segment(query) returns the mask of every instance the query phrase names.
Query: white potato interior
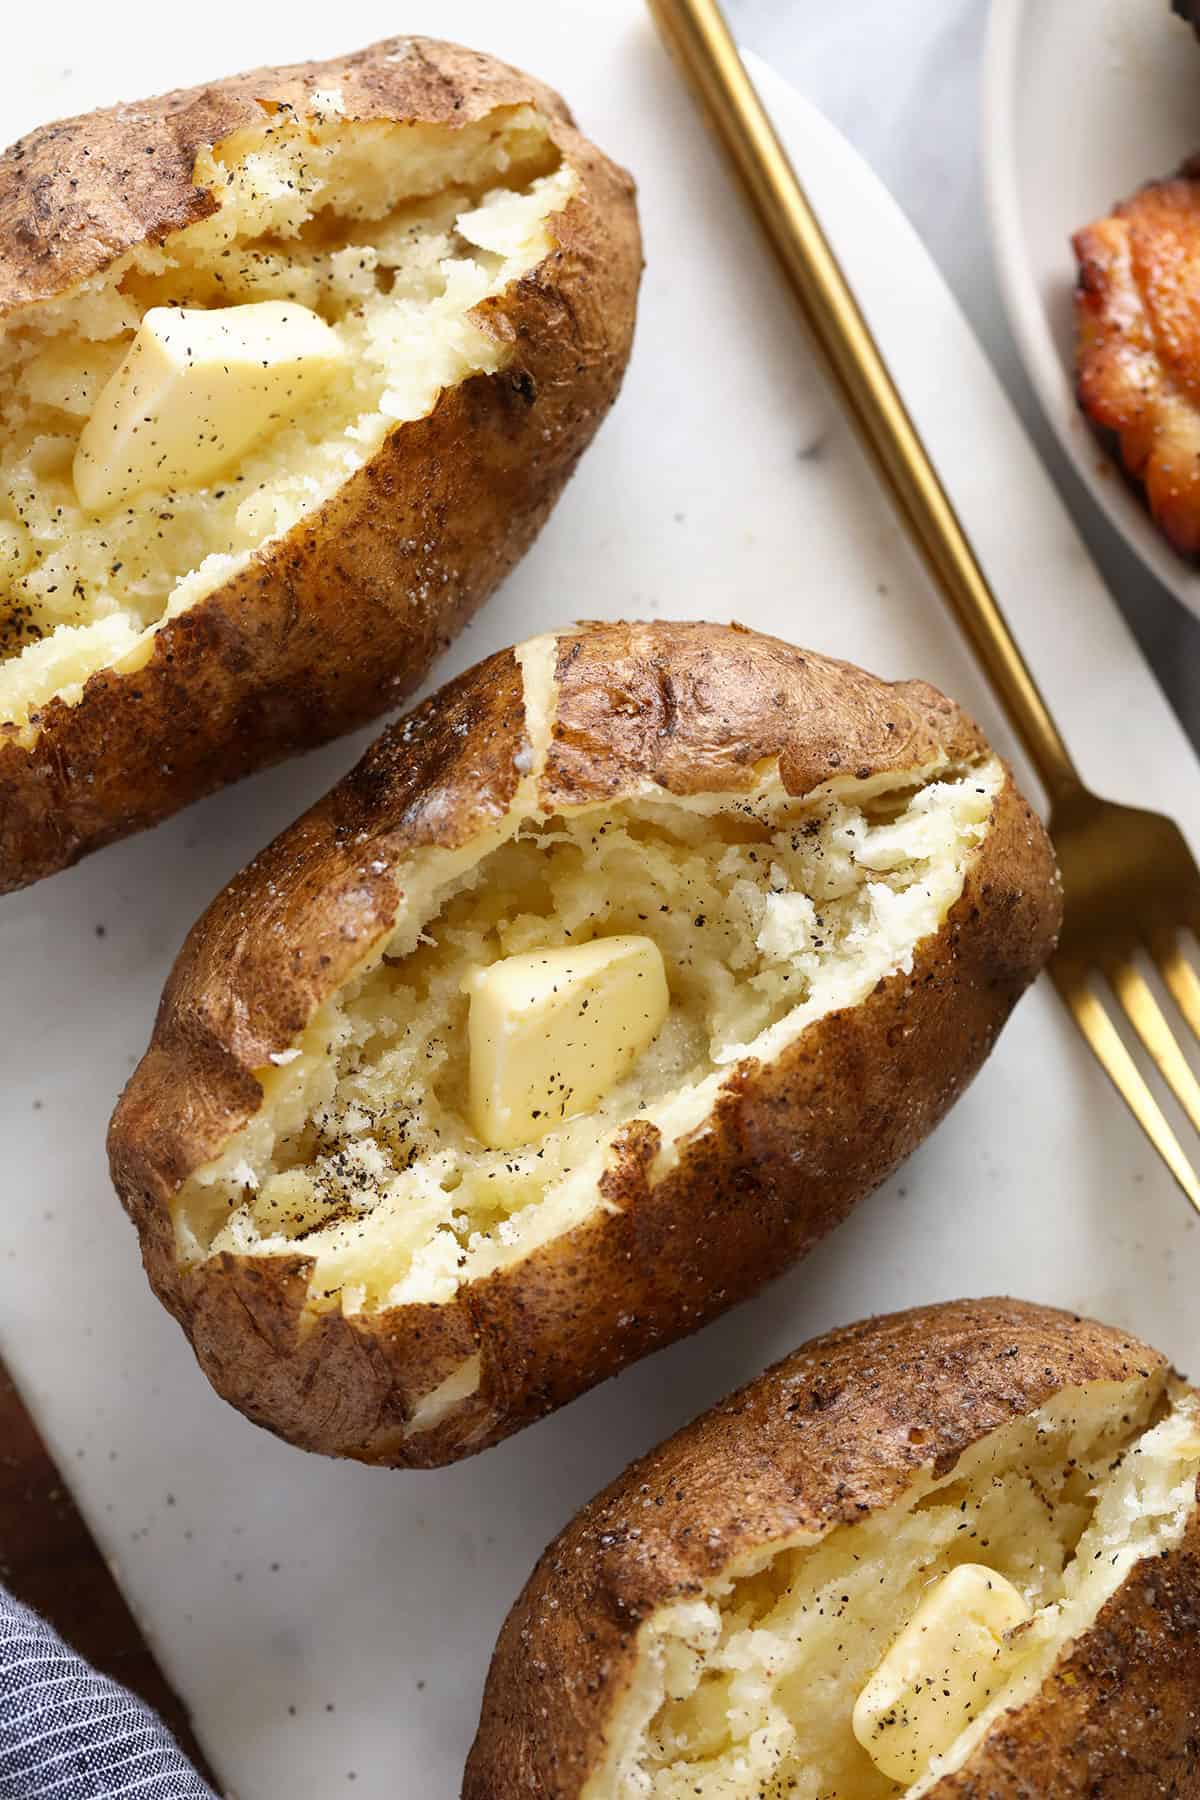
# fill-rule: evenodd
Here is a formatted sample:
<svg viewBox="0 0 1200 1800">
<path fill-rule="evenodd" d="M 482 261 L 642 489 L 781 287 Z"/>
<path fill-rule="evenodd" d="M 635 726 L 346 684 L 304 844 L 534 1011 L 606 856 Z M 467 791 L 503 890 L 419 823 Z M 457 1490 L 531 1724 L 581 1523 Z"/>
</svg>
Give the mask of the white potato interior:
<svg viewBox="0 0 1200 1800">
<path fill-rule="evenodd" d="M 546 818 L 520 797 L 505 828 L 464 860 L 428 855 L 403 874 L 406 914 L 385 952 L 335 996 L 267 1080 L 263 1106 L 220 1155 L 185 1184 L 174 1207 L 179 1247 L 184 1261 L 227 1250 L 267 1256 L 300 1248 L 315 1261 L 309 1305 L 358 1309 L 451 1298 L 458 1287 L 569 1228 L 600 1204 L 596 1179 L 615 1131 L 635 1117 L 653 1122 L 662 1135 L 659 1168 L 670 1166 L 680 1139 L 704 1125 L 723 1075 L 741 1057 L 771 1058 L 816 1018 L 863 1000 L 883 977 L 910 968 L 917 942 L 937 930 L 962 889 L 965 869 L 986 833 L 1003 768 L 990 758 L 973 767 L 869 781 L 843 780 L 800 803 L 788 799 L 772 767 L 752 793 L 673 800 L 657 790 L 620 805 Z M 472 1134 L 467 1115 L 466 973 L 506 955 L 626 933 L 648 935 L 663 952 L 671 1006 L 659 1035 L 603 1100 L 525 1149 L 489 1150 Z"/>
<path fill-rule="evenodd" d="M 1194 1399 L 1159 1376 L 1066 1389 L 1045 1407 L 984 1437 L 940 1480 L 928 1470 L 895 1506 L 825 1537 L 767 1551 L 716 1581 L 702 1597 L 662 1609 L 642 1627 L 638 1675 L 613 1726 L 609 1760 L 587 1787 L 585 1800 L 885 1800 L 903 1794 L 915 1800 L 942 1775 L 962 1766 L 998 1714 L 1035 1696 L 1062 1649 L 1086 1629 L 1138 1560 L 1160 1554 L 1179 1541 L 1195 1504 L 1200 1448 Z M 1034 1610 L 1033 1620 L 1015 1635 L 999 1689 L 955 1742 L 907 1789 L 880 1772 L 852 1733 L 851 1718 L 857 1695 L 932 1583 L 960 1563 L 984 1563 L 1014 1583 Z"/>
<path fill-rule="evenodd" d="M 53 696 L 75 703 L 89 674 L 104 666 L 137 669 L 149 654 L 154 629 L 229 578 L 254 552 L 322 503 L 375 454 L 392 426 L 427 415 L 444 389 L 503 366 L 509 351 L 468 316 L 472 308 L 540 262 L 552 246 L 546 220 L 566 203 L 577 179 L 561 162 L 536 112 L 508 107 L 460 129 L 349 121 L 328 93 L 306 118 L 284 109 L 198 156 L 194 179 L 220 202 L 216 213 L 152 246 L 138 247 L 64 297 L 15 312 L 0 329 L 0 718 L 35 736 L 38 710 Z M 71 468 L 80 430 L 150 306 L 216 307 L 264 300 L 289 300 L 313 309 L 332 326 L 348 356 L 336 382 L 251 447 L 237 465 L 204 485 L 142 493 L 106 516 L 87 514 L 76 499 Z"/>
</svg>

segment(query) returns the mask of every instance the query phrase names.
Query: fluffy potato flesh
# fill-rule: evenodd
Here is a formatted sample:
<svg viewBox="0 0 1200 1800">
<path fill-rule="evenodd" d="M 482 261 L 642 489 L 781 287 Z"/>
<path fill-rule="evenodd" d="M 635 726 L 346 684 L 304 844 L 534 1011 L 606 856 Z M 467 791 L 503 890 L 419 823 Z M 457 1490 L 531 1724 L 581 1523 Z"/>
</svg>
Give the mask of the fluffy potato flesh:
<svg viewBox="0 0 1200 1800">
<path fill-rule="evenodd" d="M 138 246 L 71 293 L 11 314 L 0 329 L 0 722 L 15 725 L 26 741 L 36 735 L 38 709 L 54 697 L 74 704 L 90 674 L 107 665 L 131 673 L 148 657 L 156 628 L 227 580 L 258 548 L 292 528 L 370 460 L 392 427 L 427 415 L 444 389 L 503 366 L 508 351 L 470 316 L 473 308 L 539 263 L 552 247 L 546 220 L 566 203 L 576 183 L 532 108 L 507 107 L 461 129 L 348 120 L 332 92 L 315 97 L 311 115 L 264 106 L 263 123 L 200 153 L 193 179 L 217 200 L 217 211 L 154 245 Z M 232 467 L 205 481 L 142 492 L 100 516 L 83 508 L 71 472 L 82 429 L 151 307 L 217 308 L 264 301 L 298 302 L 330 325 L 344 354 L 337 379 L 287 409 Z"/>
<path fill-rule="evenodd" d="M 1043 1408 L 982 1438 L 941 1479 L 928 1470 L 895 1506 L 822 1538 L 773 1547 L 711 1583 L 706 1594 L 660 1610 L 641 1628 L 637 1676 L 611 1728 L 609 1759 L 587 1784 L 586 1800 L 917 1800 L 943 1775 L 962 1767 L 999 1714 L 1034 1698 L 1064 1647 L 1082 1634 L 1139 1561 L 1161 1554 L 1179 1541 L 1195 1504 L 1200 1448 L 1194 1396 L 1157 1375 L 1065 1389 Z M 935 1584 L 963 1564 L 983 1564 L 1015 1586 L 1033 1617 L 1010 1634 L 1003 1655 L 981 1672 L 974 1716 L 957 1735 L 939 1743 L 937 1703 L 958 1706 L 949 1686 L 934 1679 L 922 1699 L 933 1743 L 909 1786 L 882 1773 L 855 1737 L 852 1722 L 857 1696 Z"/>
<path fill-rule="evenodd" d="M 457 1289 L 566 1231 L 603 1204 L 597 1183 L 615 1134 L 632 1120 L 648 1120 L 662 1138 L 655 1176 L 669 1169 L 683 1140 L 704 1127 L 722 1079 L 743 1059 L 769 1060 L 826 1013 L 862 1002 L 882 978 L 911 967 L 916 944 L 939 928 L 961 891 L 966 868 L 984 838 L 1004 769 L 989 756 L 975 764 L 868 780 L 840 779 L 799 802 L 785 795 L 775 766 L 763 768 L 753 791 L 674 798 L 653 787 L 621 804 L 547 816 L 537 809 L 535 774 L 525 776 L 504 826 L 463 852 L 422 851 L 400 873 L 407 908 L 389 941 L 261 1077 L 265 1097 L 257 1113 L 174 1198 L 177 1249 L 184 1265 L 227 1251 L 262 1257 L 300 1252 L 313 1259 L 308 1308 L 354 1311 L 452 1299 Z M 624 935 L 652 939 L 665 963 L 670 1008 L 659 1032 L 605 1096 L 525 1147 L 488 1149 L 470 1129 L 467 977 L 504 957 Z M 527 696 L 550 694 L 552 640 L 523 648 Z M 533 699 L 531 770 L 538 767 L 550 726 Z"/>
</svg>

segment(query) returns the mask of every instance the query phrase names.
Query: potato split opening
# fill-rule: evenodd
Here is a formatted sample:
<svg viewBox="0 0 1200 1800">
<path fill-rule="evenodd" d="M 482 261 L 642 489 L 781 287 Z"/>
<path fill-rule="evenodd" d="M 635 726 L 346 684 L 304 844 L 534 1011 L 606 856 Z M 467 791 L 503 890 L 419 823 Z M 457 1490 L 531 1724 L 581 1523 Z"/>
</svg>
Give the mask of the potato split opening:
<svg viewBox="0 0 1200 1800">
<path fill-rule="evenodd" d="M 511 352 L 469 314 L 536 265 L 554 248 L 546 220 L 569 200 L 577 178 L 562 162 L 543 121 L 531 107 L 506 107 L 462 128 L 352 121 L 329 92 L 303 118 L 287 107 L 198 156 L 193 179 L 219 202 L 215 213 L 153 245 L 140 245 L 65 296 L 11 313 L 0 329 L 0 722 L 15 725 L 23 742 L 37 737 L 38 710 L 53 697 L 75 704 L 89 675 L 106 666 L 131 673 L 149 657 L 156 628 L 227 581 L 258 549 L 320 506 L 372 458 L 393 426 L 426 416 L 444 389 L 504 367 Z M 81 507 L 71 472 L 81 432 L 146 313 L 156 307 L 221 308 L 267 301 L 308 307 L 331 327 L 344 354 L 337 379 L 296 399 L 234 465 L 211 480 L 141 492 L 99 516 Z"/>
<path fill-rule="evenodd" d="M 704 1130 L 721 1084 L 740 1060 L 771 1061 L 808 1026 L 835 1010 L 860 1004 L 883 978 L 911 969 L 917 944 L 942 926 L 984 837 L 1005 772 L 997 760 L 861 780 L 843 777 L 799 801 L 788 797 L 772 764 L 750 790 L 675 798 L 648 782 L 639 797 L 547 817 L 537 809 L 538 776 L 549 743 L 554 639 L 523 646 L 531 762 L 503 828 L 459 852 L 419 851 L 396 869 L 405 909 L 390 940 L 318 1012 L 279 1065 L 264 1072 L 261 1108 L 182 1188 L 173 1203 L 178 1251 L 184 1265 L 226 1251 L 258 1256 L 300 1253 L 312 1259 L 308 1316 L 339 1306 L 348 1313 L 451 1299 L 461 1285 L 517 1260 L 605 1206 L 597 1185 L 615 1135 L 633 1120 L 655 1128 L 660 1144 L 652 1180 L 669 1170 L 689 1134 Z M 663 957 L 670 1007 L 652 1042 L 595 1105 L 521 1148 L 489 1149 L 471 1129 L 466 978 L 505 957 L 625 935 L 649 939 Z"/>
<path fill-rule="evenodd" d="M 925 1470 L 897 1504 L 819 1538 L 768 1548 L 708 1585 L 705 1593 L 661 1609 L 640 1628 L 638 1672 L 610 1726 L 608 1759 L 584 1789 L 591 1800 L 884 1800 L 902 1794 L 916 1800 L 943 1775 L 961 1767 L 999 1714 L 1035 1696 L 1065 1647 L 1084 1632 L 1136 1563 L 1178 1544 L 1195 1505 L 1200 1456 L 1195 1396 L 1158 1374 L 1123 1383 L 1103 1382 L 1065 1389 L 1040 1410 L 994 1431 L 974 1444 L 947 1475 Z M 859 1694 L 936 1583 L 966 1564 L 984 1564 L 1017 1589 L 1034 1615 L 1009 1635 L 1005 1656 L 978 1669 L 980 1689 L 970 1723 L 947 1743 L 939 1731 L 938 1706 L 958 1707 L 960 1697 L 935 1677 L 920 1699 L 929 1746 L 909 1785 L 884 1775 L 856 1738 L 852 1719 Z"/>
</svg>

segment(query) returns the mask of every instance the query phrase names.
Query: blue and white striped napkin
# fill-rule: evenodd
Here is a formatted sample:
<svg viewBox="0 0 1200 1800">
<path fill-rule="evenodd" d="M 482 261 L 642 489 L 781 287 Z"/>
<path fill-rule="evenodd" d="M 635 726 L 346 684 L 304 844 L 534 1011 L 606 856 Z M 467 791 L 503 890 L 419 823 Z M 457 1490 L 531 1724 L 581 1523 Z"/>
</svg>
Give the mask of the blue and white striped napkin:
<svg viewBox="0 0 1200 1800">
<path fill-rule="evenodd" d="M 70 1650 L 47 1624 L 0 1589 L 0 1800 L 218 1800 L 178 1748 L 157 1715 L 120 1685 L 101 1675 Z"/>
</svg>

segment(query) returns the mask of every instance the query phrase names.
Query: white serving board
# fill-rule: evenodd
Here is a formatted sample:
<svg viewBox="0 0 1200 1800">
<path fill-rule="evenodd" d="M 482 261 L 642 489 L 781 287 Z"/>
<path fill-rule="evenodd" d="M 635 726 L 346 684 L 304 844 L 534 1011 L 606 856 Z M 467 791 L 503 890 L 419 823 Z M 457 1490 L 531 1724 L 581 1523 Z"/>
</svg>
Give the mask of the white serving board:
<svg viewBox="0 0 1200 1800">
<path fill-rule="evenodd" d="M 1087 1309 L 1150 1335 L 1183 1362 L 1200 1363 L 1191 1218 L 1044 985 L 1024 1002 L 988 1068 L 932 1142 L 808 1261 L 755 1301 L 480 1459 L 431 1475 L 375 1471 L 303 1456 L 252 1427 L 210 1393 L 180 1333 L 145 1287 L 133 1235 L 107 1185 L 102 1139 L 114 1096 L 145 1043 L 159 989 L 184 931 L 218 885 L 352 762 L 360 738 L 251 781 L 0 906 L 4 1024 L 0 1052 L 8 1212 L 0 1265 L 0 1350 L 11 1363 L 224 1781 L 237 1800 L 287 1800 L 347 1793 L 359 1800 L 448 1800 L 456 1793 L 494 1634 L 539 1551 L 573 1509 L 637 1453 L 810 1333 L 868 1312 L 957 1294 L 1007 1291 Z M 824 391 L 773 268 L 635 1 L 444 0 L 423 22 L 534 68 L 568 93 L 585 128 L 638 172 L 649 262 L 636 353 L 624 396 L 531 557 L 441 666 L 442 677 L 507 641 L 585 614 L 733 617 L 897 676 L 926 675 L 965 701 L 1006 747 L 1008 734 Z M 799 165 L 1085 768 L 1117 797 L 1167 804 L 1200 841 L 1200 782 L 1192 755 L 937 273 L 880 185 L 830 127 L 774 77 L 765 88 Z M 124 9 L 146 27 L 114 34 L 104 9 L 60 6 L 52 27 L 72 67 L 58 65 L 44 24 L 9 26 L 9 66 L 35 73 L 5 90 L 0 120 L 7 138 L 40 118 L 255 63 L 333 53 L 422 20 L 417 11 L 357 0 L 312 15 L 219 2 L 206 9 L 204 31 L 166 39 L 149 4 Z"/>
</svg>

